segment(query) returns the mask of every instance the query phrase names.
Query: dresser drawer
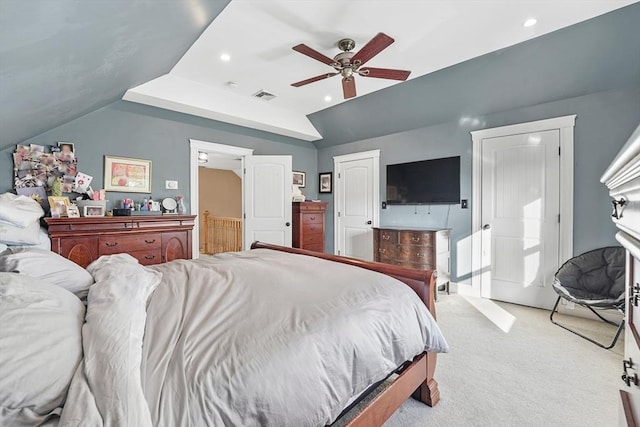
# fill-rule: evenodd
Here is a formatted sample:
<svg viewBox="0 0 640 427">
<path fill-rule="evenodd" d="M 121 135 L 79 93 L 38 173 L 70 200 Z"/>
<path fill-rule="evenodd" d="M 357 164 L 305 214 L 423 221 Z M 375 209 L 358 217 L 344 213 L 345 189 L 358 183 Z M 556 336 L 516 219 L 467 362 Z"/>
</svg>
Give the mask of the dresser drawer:
<svg viewBox="0 0 640 427">
<path fill-rule="evenodd" d="M 302 223 L 305 224 L 322 224 L 323 222 L 324 217 L 323 213 L 305 213 L 301 215 L 302 217 Z"/>
<path fill-rule="evenodd" d="M 306 233 L 303 235 L 302 244 L 305 249 L 308 245 L 320 244 L 321 246 L 324 242 L 324 235 L 320 232 L 316 233 L 308 234 Z"/>
<path fill-rule="evenodd" d="M 156 249 L 160 250 L 162 242 L 162 233 L 146 233 L 144 234 L 120 235 L 108 236 L 110 235 L 100 236 L 99 241 L 99 255 L 105 255 L 125 252 L 130 253 L 136 251 Z"/>
<path fill-rule="evenodd" d="M 306 245 L 302 248 L 304 249 L 317 252 L 324 252 L 324 247 L 322 243 L 318 244 Z"/>
<path fill-rule="evenodd" d="M 407 261 L 399 261 L 395 264 L 405 267 L 417 270 L 427 270 L 434 269 L 436 268 L 432 265 L 427 263 L 419 263 Z"/>
<path fill-rule="evenodd" d="M 399 246 L 396 244 L 386 241 L 380 241 L 378 249 L 378 256 L 382 259 L 393 259 L 397 258 L 398 254 L 398 250 Z"/>
<path fill-rule="evenodd" d="M 162 252 L 160 248 L 156 249 L 137 251 L 129 252 L 129 254 L 138 260 L 140 264 L 145 265 L 149 265 L 158 264 L 162 262 Z"/>
<path fill-rule="evenodd" d="M 318 233 L 322 234 L 324 232 L 323 223 L 321 222 L 316 222 L 312 223 L 305 223 L 303 226 L 303 233 L 305 234 L 310 233 L 308 234 Z"/>
<path fill-rule="evenodd" d="M 434 264 L 434 256 L 433 252 L 430 247 L 420 247 L 408 245 L 399 245 L 397 256 L 398 259 L 404 262 L 405 261 L 415 263 L 421 263 Z"/>
<path fill-rule="evenodd" d="M 406 231 L 399 231 L 399 238 L 398 243 L 405 245 L 414 245 L 429 246 L 433 246 L 433 232 Z"/>
<path fill-rule="evenodd" d="M 387 230 L 380 230 L 379 233 L 379 241 L 381 246 L 382 246 L 384 242 L 395 244 L 398 242 L 398 233 L 397 231 Z"/>
</svg>

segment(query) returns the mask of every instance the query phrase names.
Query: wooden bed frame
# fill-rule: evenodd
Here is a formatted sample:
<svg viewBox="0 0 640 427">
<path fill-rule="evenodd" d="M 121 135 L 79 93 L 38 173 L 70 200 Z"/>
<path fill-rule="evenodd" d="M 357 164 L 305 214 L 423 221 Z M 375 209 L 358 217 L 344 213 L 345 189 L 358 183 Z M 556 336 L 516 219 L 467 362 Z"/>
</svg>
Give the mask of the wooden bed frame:
<svg viewBox="0 0 640 427">
<path fill-rule="evenodd" d="M 429 406 L 433 406 L 438 403 L 440 396 L 437 383 L 434 378 L 437 354 L 425 352 L 405 364 L 391 384 L 379 394 L 351 420 L 344 425 L 350 427 L 365 427 L 380 426 L 412 395 Z M 311 256 L 355 266 L 375 271 L 394 277 L 411 287 L 418 295 L 427 307 L 435 320 L 436 316 L 435 304 L 436 274 L 435 270 L 419 271 L 381 263 L 363 261 L 358 259 L 269 244 L 254 241 L 250 249 L 271 249 L 291 253 Z"/>
</svg>

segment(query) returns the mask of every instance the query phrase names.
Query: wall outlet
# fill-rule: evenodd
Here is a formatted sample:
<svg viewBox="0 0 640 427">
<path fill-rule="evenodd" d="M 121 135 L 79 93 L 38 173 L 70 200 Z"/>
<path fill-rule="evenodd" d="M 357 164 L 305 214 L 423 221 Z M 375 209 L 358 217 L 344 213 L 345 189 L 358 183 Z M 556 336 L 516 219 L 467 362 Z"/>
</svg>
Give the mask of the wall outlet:
<svg viewBox="0 0 640 427">
<path fill-rule="evenodd" d="M 165 183 L 165 189 L 176 190 L 178 189 L 178 181 L 172 180 L 166 180 Z"/>
<path fill-rule="evenodd" d="M 468 207 L 468 200 L 466 199 L 462 199 L 461 202 L 461 209 L 467 209 Z"/>
</svg>

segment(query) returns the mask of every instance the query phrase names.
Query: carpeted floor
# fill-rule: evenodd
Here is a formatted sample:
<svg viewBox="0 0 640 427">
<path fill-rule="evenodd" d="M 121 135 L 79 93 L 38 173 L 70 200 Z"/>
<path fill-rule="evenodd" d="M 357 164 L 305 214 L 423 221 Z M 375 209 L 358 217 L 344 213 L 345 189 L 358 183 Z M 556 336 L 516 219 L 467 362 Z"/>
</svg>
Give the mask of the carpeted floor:
<svg viewBox="0 0 640 427">
<path fill-rule="evenodd" d="M 441 400 L 433 409 L 410 398 L 387 422 L 384 427 L 519 426 L 589 426 L 600 427 L 617 425 L 620 379 L 624 345 L 622 337 L 612 350 L 605 350 L 551 323 L 548 311 L 504 303 L 453 295 L 442 295 L 436 305 L 438 322 L 451 348 L 450 353 L 439 355 L 435 377 L 439 384 Z M 567 316 L 558 316 L 555 320 L 570 322 L 604 341 L 612 339 L 615 328 L 604 323 Z"/>
</svg>

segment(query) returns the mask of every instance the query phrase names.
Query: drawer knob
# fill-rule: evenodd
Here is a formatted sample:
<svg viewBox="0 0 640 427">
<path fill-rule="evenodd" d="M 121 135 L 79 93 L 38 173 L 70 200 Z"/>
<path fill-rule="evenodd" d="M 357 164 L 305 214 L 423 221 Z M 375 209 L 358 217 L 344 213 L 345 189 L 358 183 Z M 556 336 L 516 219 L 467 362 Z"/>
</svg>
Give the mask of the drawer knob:
<svg viewBox="0 0 640 427">
<path fill-rule="evenodd" d="M 68 226 L 68 230 L 72 231 L 73 229 L 74 231 L 74 226 L 73 224 L 69 224 Z"/>
<path fill-rule="evenodd" d="M 416 253 L 416 257 L 419 258 L 424 258 L 424 254 L 422 253 Z"/>
<path fill-rule="evenodd" d="M 612 200 L 613 210 L 611 216 L 616 219 L 620 219 L 622 216 L 622 212 L 626 203 L 626 201 L 624 198 L 620 198 L 620 200 Z"/>
<path fill-rule="evenodd" d="M 155 258 L 155 255 L 145 255 L 145 259 L 147 260 L 151 260 Z"/>
<path fill-rule="evenodd" d="M 145 243 L 151 244 L 155 242 L 157 240 L 155 239 L 150 239 L 152 240 L 145 239 Z"/>
<path fill-rule="evenodd" d="M 621 377 L 623 381 L 624 382 L 625 382 L 627 386 L 630 386 L 632 382 L 634 385 L 638 385 L 638 378 L 636 373 L 632 374 L 634 375 L 629 375 L 625 372 Z"/>
<path fill-rule="evenodd" d="M 383 240 L 388 240 L 390 239 L 390 235 L 388 234 L 383 234 L 382 237 Z"/>
<path fill-rule="evenodd" d="M 105 242 L 105 245 L 108 247 L 116 247 L 118 244 L 118 242 Z"/>
<path fill-rule="evenodd" d="M 310 220 L 315 220 L 315 216 L 310 216 Z"/>
<path fill-rule="evenodd" d="M 385 253 L 386 251 L 386 249 L 384 248 L 379 248 L 378 251 L 380 253 Z"/>
<path fill-rule="evenodd" d="M 420 237 L 415 237 L 415 236 L 410 239 L 414 242 L 418 242 L 420 241 Z"/>
</svg>

